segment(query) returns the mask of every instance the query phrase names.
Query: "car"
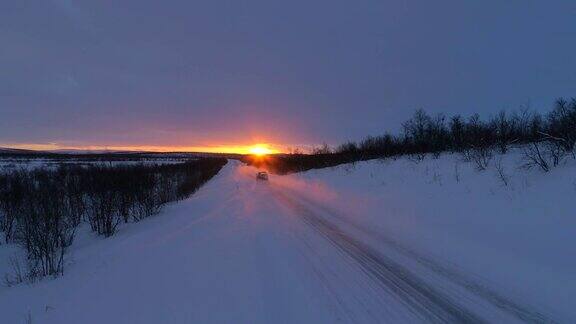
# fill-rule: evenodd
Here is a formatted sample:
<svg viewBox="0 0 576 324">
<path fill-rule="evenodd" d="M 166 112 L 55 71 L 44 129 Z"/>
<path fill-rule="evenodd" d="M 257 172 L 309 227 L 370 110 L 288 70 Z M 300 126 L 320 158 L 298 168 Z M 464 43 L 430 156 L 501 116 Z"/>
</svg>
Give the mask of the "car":
<svg viewBox="0 0 576 324">
<path fill-rule="evenodd" d="M 266 172 L 258 172 L 256 176 L 257 181 L 258 180 L 267 181 L 268 179 L 268 173 Z"/>
</svg>

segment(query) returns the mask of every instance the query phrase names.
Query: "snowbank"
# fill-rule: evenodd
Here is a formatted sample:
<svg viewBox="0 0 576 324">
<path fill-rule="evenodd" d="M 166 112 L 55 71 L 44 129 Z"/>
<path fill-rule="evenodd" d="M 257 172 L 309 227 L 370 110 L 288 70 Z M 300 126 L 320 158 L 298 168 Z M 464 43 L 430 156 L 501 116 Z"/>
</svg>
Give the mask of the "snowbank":
<svg viewBox="0 0 576 324">
<path fill-rule="evenodd" d="M 443 260 L 486 281 L 491 285 L 532 304 L 540 305 L 554 313 L 561 313 L 576 319 L 576 209 L 573 202 L 576 197 L 576 162 L 571 160 L 547 173 L 519 168 L 522 158 L 519 151 L 503 155 L 496 155 L 486 171 L 477 171 L 472 163 L 463 162 L 461 155 L 446 154 L 437 159 L 428 156 L 425 160 L 417 163 L 407 158 L 380 161 L 376 160 L 345 165 L 329 169 L 314 170 L 287 178 L 286 184 L 315 196 L 362 224 L 417 250 Z M 501 166 L 507 185 L 502 179 L 496 166 Z"/>
</svg>

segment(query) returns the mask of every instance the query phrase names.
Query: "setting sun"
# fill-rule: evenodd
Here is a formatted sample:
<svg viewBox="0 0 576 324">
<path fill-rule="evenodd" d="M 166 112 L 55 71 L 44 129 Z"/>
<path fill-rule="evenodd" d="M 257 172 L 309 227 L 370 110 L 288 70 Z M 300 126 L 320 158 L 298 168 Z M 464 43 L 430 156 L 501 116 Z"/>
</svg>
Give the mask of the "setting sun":
<svg viewBox="0 0 576 324">
<path fill-rule="evenodd" d="M 261 156 L 274 153 L 274 151 L 269 148 L 265 145 L 255 145 L 249 149 L 250 154 Z"/>
</svg>

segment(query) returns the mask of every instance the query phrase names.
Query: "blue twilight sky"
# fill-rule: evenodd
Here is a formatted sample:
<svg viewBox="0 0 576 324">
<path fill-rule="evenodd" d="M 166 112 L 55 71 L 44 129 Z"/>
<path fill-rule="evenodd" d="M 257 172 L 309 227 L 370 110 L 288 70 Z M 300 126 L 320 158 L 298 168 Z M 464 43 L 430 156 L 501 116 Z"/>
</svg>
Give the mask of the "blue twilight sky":
<svg viewBox="0 0 576 324">
<path fill-rule="evenodd" d="M 342 1 L 338 0 L 170 1 L 144 0 L 2 0 L 0 4 L 0 145 L 43 144 L 52 143 L 56 146 L 115 145 L 195 146 L 244 144 L 258 141 L 286 144 L 334 143 L 400 129 L 400 123 L 420 107 L 432 112 L 490 115 L 502 109 L 512 109 L 528 104 L 534 109 L 547 110 L 558 96 L 576 96 L 576 0 L 545 0 L 416 0 Z"/>
</svg>

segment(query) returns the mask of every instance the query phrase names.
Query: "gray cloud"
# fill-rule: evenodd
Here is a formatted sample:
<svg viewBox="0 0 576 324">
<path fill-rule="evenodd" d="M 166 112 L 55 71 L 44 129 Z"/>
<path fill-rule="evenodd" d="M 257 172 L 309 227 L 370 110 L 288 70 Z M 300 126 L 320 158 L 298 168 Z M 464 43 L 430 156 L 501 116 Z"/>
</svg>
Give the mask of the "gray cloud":
<svg viewBox="0 0 576 324">
<path fill-rule="evenodd" d="M 299 0 L 282 2 L 270 1 L 175 1 L 127 0 L 123 1 L 9 0 L 0 4 L 0 142 L 62 142 L 110 144 L 118 143 L 195 145 L 204 143 L 246 141 L 259 136 L 289 143 L 335 142 L 398 129 L 400 123 L 416 108 L 422 107 L 434 112 L 491 114 L 502 108 L 513 108 L 528 102 L 536 109 L 547 109 L 556 96 L 573 96 L 576 83 L 576 23 L 576 4 L 572 1 L 435 1 L 415 0 L 369 1 Z"/>
</svg>

